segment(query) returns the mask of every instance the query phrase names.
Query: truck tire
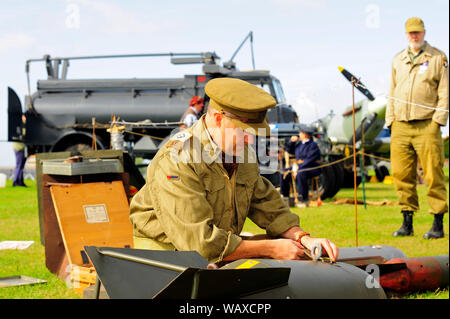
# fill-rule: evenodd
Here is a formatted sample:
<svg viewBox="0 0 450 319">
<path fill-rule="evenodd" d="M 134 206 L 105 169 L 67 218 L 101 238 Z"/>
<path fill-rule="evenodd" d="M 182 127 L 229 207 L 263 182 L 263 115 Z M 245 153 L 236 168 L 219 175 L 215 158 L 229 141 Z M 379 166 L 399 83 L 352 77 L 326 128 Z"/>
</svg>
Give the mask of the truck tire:
<svg viewBox="0 0 450 319">
<path fill-rule="evenodd" d="M 341 163 L 336 164 L 331 166 L 333 169 L 335 176 L 335 182 L 334 187 L 330 192 L 328 197 L 331 198 L 335 196 L 339 191 L 344 183 L 345 175 L 344 169 Z"/>
<path fill-rule="evenodd" d="M 83 132 L 75 132 L 77 133 L 68 134 L 57 141 L 49 151 L 54 152 L 69 151 L 75 153 L 83 151 L 92 151 L 92 142 L 93 138 L 91 134 Z M 104 144 L 100 136 L 97 136 L 96 140 L 97 148 L 98 150 L 105 149 Z"/>
<path fill-rule="evenodd" d="M 66 147 L 63 151 L 78 152 L 93 151 L 92 146 L 92 145 L 84 143 L 78 143 L 76 144 L 70 145 Z M 99 150 L 104 149 L 102 145 L 98 143 L 97 144 L 97 150 Z"/>
<path fill-rule="evenodd" d="M 91 145 L 86 144 L 82 143 L 78 143 L 78 144 L 71 145 L 65 148 L 64 151 L 77 152 L 91 151 L 92 149 Z"/>
<path fill-rule="evenodd" d="M 336 179 L 336 175 L 332 166 L 326 166 L 328 167 L 323 167 L 322 170 L 319 180 L 320 184 L 320 191 L 321 199 L 325 199 L 331 197 L 335 189 Z"/>
</svg>

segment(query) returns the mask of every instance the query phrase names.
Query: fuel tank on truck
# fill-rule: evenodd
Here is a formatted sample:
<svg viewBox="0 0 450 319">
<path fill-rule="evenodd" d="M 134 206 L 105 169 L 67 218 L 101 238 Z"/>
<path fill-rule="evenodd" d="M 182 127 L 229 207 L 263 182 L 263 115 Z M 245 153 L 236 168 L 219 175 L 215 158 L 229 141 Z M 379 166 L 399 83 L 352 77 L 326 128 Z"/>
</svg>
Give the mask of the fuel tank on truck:
<svg viewBox="0 0 450 319">
<path fill-rule="evenodd" d="M 76 123 L 90 123 L 94 116 L 97 122 L 105 123 L 110 122 L 112 114 L 125 121 L 141 121 L 148 119 L 154 122 L 177 122 L 189 104 L 190 96 L 185 94 L 185 90 L 194 89 L 195 80 L 187 76 L 183 79 L 136 79 L 74 80 L 44 80 L 38 81 L 38 91 L 33 97 L 33 106 L 37 113 L 48 115 L 63 115 L 69 113 L 74 116 Z"/>
</svg>

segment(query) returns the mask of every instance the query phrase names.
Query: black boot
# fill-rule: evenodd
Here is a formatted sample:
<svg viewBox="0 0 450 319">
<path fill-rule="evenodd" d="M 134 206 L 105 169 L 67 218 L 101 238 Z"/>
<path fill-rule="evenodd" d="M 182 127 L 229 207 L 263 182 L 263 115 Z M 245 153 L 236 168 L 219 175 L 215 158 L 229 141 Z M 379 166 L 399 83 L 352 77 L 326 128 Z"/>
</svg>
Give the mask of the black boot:
<svg viewBox="0 0 450 319">
<path fill-rule="evenodd" d="M 402 236 L 412 236 L 414 235 L 413 224 L 413 216 L 414 212 L 410 211 L 402 211 L 403 217 L 403 223 L 400 229 L 396 231 L 391 235 L 395 237 Z"/>
<path fill-rule="evenodd" d="M 444 214 L 435 214 L 433 224 L 431 228 L 423 237 L 425 239 L 429 239 L 442 238 L 444 237 L 443 224 L 443 218 Z"/>
</svg>

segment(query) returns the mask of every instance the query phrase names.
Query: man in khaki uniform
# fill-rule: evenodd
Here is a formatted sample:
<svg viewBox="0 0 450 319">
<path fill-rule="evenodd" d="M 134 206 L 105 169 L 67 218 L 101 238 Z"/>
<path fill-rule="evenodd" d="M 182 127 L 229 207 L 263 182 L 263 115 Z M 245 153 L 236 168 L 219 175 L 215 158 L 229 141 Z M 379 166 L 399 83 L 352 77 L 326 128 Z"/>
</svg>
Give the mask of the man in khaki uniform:
<svg viewBox="0 0 450 319">
<path fill-rule="evenodd" d="M 392 65 L 392 72 L 390 97 L 386 112 L 386 125 L 391 128 L 391 163 L 394 181 L 403 215 L 403 223 L 400 229 L 392 234 L 395 236 L 413 236 L 413 213 L 419 209 L 418 197 L 416 192 L 417 170 L 418 157 L 422 164 L 428 189 L 427 196 L 430 207 L 430 213 L 434 215 L 434 221 L 432 227 L 423 237 L 427 239 L 444 237 L 443 226 L 443 216 L 448 210 L 447 195 L 443 170 L 444 151 L 440 128 L 446 125 L 448 118 L 449 93 L 448 70 L 448 62 L 445 54 L 424 41 L 425 33 L 424 22 L 419 18 L 412 18 L 407 20 L 405 28 L 409 47 L 395 56 Z"/>
<path fill-rule="evenodd" d="M 310 249 L 316 244 L 320 244 L 333 261 L 338 258 L 338 248 L 327 239 L 311 237 L 299 227 L 299 217 L 291 212 L 271 183 L 259 174 L 255 153 L 247 144 L 252 143 L 255 134 L 267 135 L 271 132 L 265 119 L 268 108 L 275 107 L 276 101 L 263 90 L 247 82 L 237 79 L 221 78 L 209 81 L 204 90 L 210 98 L 210 105 L 206 114 L 190 128 L 175 135 L 156 155 L 147 169 L 147 183 L 133 198 L 130 208 L 130 219 L 134 228 L 135 248 L 194 250 L 213 263 L 255 257 L 268 257 L 278 259 L 300 259 L 303 255 L 303 246 Z M 266 230 L 267 239 L 251 240 L 239 236 L 247 216 L 260 227 Z"/>
</svg>

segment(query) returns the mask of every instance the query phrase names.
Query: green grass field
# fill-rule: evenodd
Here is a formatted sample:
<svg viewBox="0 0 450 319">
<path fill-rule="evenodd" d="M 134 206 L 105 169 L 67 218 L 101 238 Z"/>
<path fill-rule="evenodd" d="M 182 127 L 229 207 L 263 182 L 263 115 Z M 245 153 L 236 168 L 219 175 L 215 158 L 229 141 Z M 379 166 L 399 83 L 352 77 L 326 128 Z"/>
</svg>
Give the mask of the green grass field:
<svg viewBox="0 0 450 319">
<path fill-rule="evenodd" d="M 64 281 L 48 271 L 45 265 L 44 247 L 40 243 L 36 184 L 32 181 L 26 181 L 28 188 L 12 187 L 9 180 L 6 188 L 0 188 L 0 241 L 11 240 L 31 240 L 35 242 L 30 248 L 23 250 L 0 250 L 0 277 L 22 275 L 46 280 L 48 283 L 29 286 L 0 288 L 0 299 L 49 299 L 64 298 L 75 299 L 81 297 L 68 287 Z M 433 218 L 428 212 L 428 205 L 426 199 L 426 186 L 418 186 L 420 199 L 421 211 L 416 214 L 414 220 L 414 226 L 415 236 L 406 238 L 395 238 L 391 236 L 392 232 L 398 229 L 402 221 L 402 217 L 397 206 L 369 206 L 365 210 L 363 205 L 359 205 L 357 211 L 358 245 L 362 246 L 375 244 L 392 246 L 401 250 L 409 257 L 414 257 L 449 254 L 449 231 L 448 214 L 444 219 L 445 238 L 436 240 L 425 240 L 421 237 L 431 226 Z M 300 216 L 301 227 L 316 237 L 324 237 L 328 238 L 341 247 L 354 247 L 356 243 L 355 232 L 355 209 L 353 205 L 335 205 L 332 200 L 325 200 L 322 207 L 311 207 L 303 209 L 295 208 L 291 210 Z M 367 200 L 378 201 L 385 199 L 396 202 L 396 195 L 393 185 L 387 185 L 380 183 L 367 183 L 366 188 Z M 449 299 L 448 286 L 447 289 L 403 295 L 399 298 L 418 299 Z M 264 232 L 249 220 L 245 224 L 244 231 L 256 233 Z M 340 198 L 353 198 L 354 193 L 353 189 L 343 189 L 335 197 Z M 358 190 L 358 198 L 362 200 L 362 191 L 361 186 Z M 446 171 L 448 190 L 448 167 Z"/>
</svg>

